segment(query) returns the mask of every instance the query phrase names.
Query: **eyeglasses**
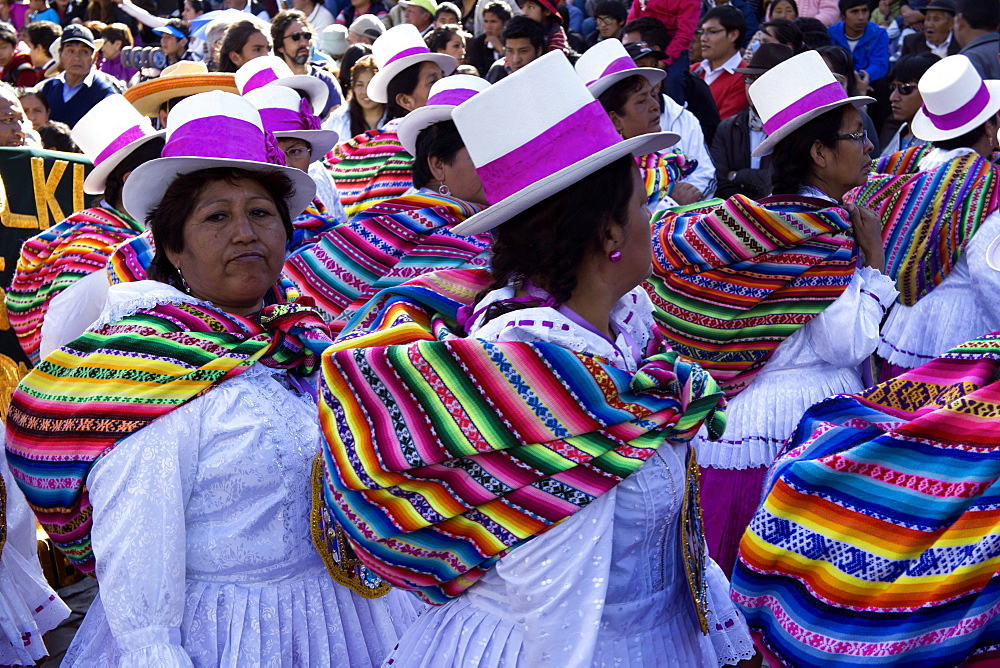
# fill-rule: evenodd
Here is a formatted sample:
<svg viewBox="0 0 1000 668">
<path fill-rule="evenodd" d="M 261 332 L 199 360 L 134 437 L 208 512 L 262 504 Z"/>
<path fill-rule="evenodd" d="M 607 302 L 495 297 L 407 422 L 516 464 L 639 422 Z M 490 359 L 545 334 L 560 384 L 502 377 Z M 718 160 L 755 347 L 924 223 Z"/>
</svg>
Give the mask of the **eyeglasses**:
<svg viewBox="0 0 1000 668">
<path fill-rule="evenodd" d="M 850 140 L 859 143 L 865 143 L 868 139 L 867 129 L 860 132 L 851 134 L 837 134 L 832 137 L 833 140 Z"/>
<path fill-rule="evenodd" d="M 905 96 L 909 95 L 917 89 L 917 84 L 913 83 L 909 83 L 905 84 L 901 83 L 893 83 L 889 85 L 889 90 L 890 94 L 898 90 L 899 94 Z"/>
<path fill-rule="evenodd" d="M 708 29 L 703 28 L 695 31 L 695 36 L 700 36 L 706 33 L 710 35 L 715 35 L 721 33 L 727 32 L 726 28 Z"/>
<path fill-rule="evenodd" d="M 617 20 L 613 17 L 607 16 L 595 17 L 595 22 L 600 24 L 607 25 L 617 22 Z"/>
<path fill-rule="evenodd" d="M 285 36 L 284 39 L 289 39 L 295 42 L 298 42 L 304 40 L 309 41 L 313 38 L 313 33 L 308 31 L 298 31 Z"/>
<path fill-rule="evenodd" d="M 312 150 L 309 148 L 303 147 L 293 147 L 283 151 L 286 157 L 295 160 L 312 156 Z"/>
</svg>

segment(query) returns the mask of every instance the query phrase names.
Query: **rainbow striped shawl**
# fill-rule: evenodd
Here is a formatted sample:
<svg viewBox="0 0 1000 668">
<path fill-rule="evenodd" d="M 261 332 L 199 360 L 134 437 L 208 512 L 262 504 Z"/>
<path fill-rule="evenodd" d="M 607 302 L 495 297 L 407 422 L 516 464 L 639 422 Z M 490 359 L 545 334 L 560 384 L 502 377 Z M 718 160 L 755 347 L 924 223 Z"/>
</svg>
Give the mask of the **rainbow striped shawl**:
<svg viewBox="0 0 1000 668">
<path fill-rule="evenodd" d="M 452 233 L 450 228 L 481 210 L 476 206 L 453 198 L 435 194 L 421 193 L 379 202 L 344 223 L 320 235 L 311 246 L 292 255 L 284 262 L 284 275 L 293 282 L 302 294 L 312 297 L 323 314 L 332 319 L 331 330 L 337 334 L 349 318 L 382 289 L 435 270 L 464 267 L 474 263 L 483 263 L 490 244 L 489 235 L 463 236 Z"/>
<path fill-rule="evenodd" d="M 1000 206 L 998 190 L 998 168 L 976 154 L 960 157 L 934 170 L 917 172 L 919 160 L 934 148 L 924 144 L 880 159 L 866 185 L 850 194 L 854 201 L 877 212 L 884 222 L 883 241 L 886 251 L 886 270 L 897 282 L 900 302 L 910 307 L 934 289 L 948 274 L 983 221 Z"/>
<path fill-rule="evenodd" d="M 142 226 L 124 214 L 109 207 L 97 207 L 79 211 L 52 227 L 24 242 L 11 285 L 7 292 L 6 303 L 10 322 L 25 353 L 34 364 L 38 364 L 42 323 L 52 299 L 80 278 L 102 269 L 115 246 L 143 231 Z"/>
<path fill-rule="evenodd" d="M 741 605 L 751 627 L 781 663 L 800 666 L 957 666 L 969 657 L 998 659 L 1000 644 L 1000 331 L 962 345 L 940 357 L 897 378 L 855 394 L 825 400 L 809 409 L 769 477 L 766 497 L 743 538 L 733 581 L 733 599 Z"/>
<path fill-rule="evenodd" d="M 7 460 L 36 515 L 58 548 L 84 573 L 94 572 L 94 560 L 90 538 L 93 514 L 85 481 L 90 468 L 122 439 L 160 417 L 248 369 L 254 362 L 307 374 L 318 365 L 318 355 L 330 342 L 327 330 L 308 302 L 269 305 L 254 320 L 224 313 L 204 303 L 184 303 L 179 292 L 176 303 L 162 303 L 109 324 L 100 324 L 44 359 L 20 384 L 12 396 L 7 419 Z"/>
<path fill-rule="evenodd" d="M 656 316 L 672 349 L 704 366 L 731 397 L 746 387 L 768 360 L 779 344 L 827 307 L 843 293 L 855 272 L 856 256 L 849 218 L 843 209 L 829 206 L 829 202 L 801 197 L 770 197 L 759 204 L 739 194 L 719 204 L 658 212 L 653 219 L 653 275 L 645 285 L 656 308 Z"/>
<path fill-rule="evenodd" d="M 349 219 L 372 205 L 381 201 L 398 197 L 412 187 L 413 157 L 402 148 L 395 130 L 369 130 L 336 147 L 328 161 L 330 173 L 340 194 L 341 202 Z"/>
<path fill-rule="evenodd" d="M 314 198 L 305 211 L 292 221 L 293 234 L 286 245 L 287 252 L 294 252 L 315 242 L 320 235 L 338 224 L 336 220 L 328 213 L 324 204 L 318 198 Z"/>
<path fill-rule="evenodd" d="M 370 326 L 354 330 L 323 354 L 319 418 L 325 438 L 319 497 L 342 529 L 360 562 L 395 586 L 410 590 L 427 602 L 441 604 L 461 594 L 512 549 L 557 524 L 609 490 L 642 465 L 665 440 L 689 440 L 706 421 L 714 432 L 721 431 L 723 397 L 708 373 L 671 351 L 652 356 L 632 375 L 598 359 L 547 343 L 493 343 L 449 334 L 459 307 L 472 303 L 475 294 L 489 283 L 488 272 L 470 269 L 436 272 L 383 292 L 355 321 Z M 322 532 L 313 532 L 320 553 L 327 550 Z"/>
<path fill-rule="evenodd" d="M 698 167 L 698 160 L 688 159 L 684 154 L 667 152 L 659 153 L 655 152 L 644 156 L 637 157 L 636 161 L 640 168 L 647 195 L 647 204 L 651 209 L 656 207 L 665 197 L 671 194 L 675 185 L 693 172 Z"/>
</svg>

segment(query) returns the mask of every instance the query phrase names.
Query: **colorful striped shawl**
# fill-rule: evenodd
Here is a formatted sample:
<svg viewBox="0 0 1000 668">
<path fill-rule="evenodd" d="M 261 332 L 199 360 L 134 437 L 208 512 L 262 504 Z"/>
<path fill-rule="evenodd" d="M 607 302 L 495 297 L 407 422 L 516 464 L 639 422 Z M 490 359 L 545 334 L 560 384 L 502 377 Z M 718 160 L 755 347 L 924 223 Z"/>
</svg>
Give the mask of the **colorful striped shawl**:
<svg viewBox="0 0 1000 668">
<path fill-rule="evenodd" d="M 124 214 L 108 207 L 98 207 L 78 211 L 59 223 L 25 242 L 6 298 L 6 303 L 10 322 L 25 353 L 34 364 L 38 364 L 42 324 L 51 300 L 79 279 L 103 268 L 113 249 L 120 243 L 142 232 L 142 226 Z"/>
<path fill-rule="evenodd" d="M 900 302 L 910 307 L 946 278 L 983 220 L 1000 206 L 998 187 L 998 168 L 976 154 L 961 156 L 934 170 L 918 172 L 918 162 L 935 147 L 925 144 L 880 159 L 866 185 L 850 194 L 853 201 L 874 210 L 884 221 L 883 240 L 886 251 L 886 270 L 897 282 Z"/>
<path fill-rule="evenodd" d="M 758 203 L 738 194 L 715 207 L 660 211 L 653 218 L 653 275 L 645 285 L 656 308 L 656 315 L 671 348 L 706 368 L 730 397 L 744 389 L 761 369 L 779 344 L 827 307 L 844 292 L 855 270 L 856 255 L 847 212 L 820 199 L 773 197 Z"/>
<path fill-rule="evenodd" d="M 485 264 L 490 242 L 489 235 L 463 236 L 452 233 L 450 228 L 481 210 L 476 206 L 450 197 L 427 193 L 418 193 L 378 203 L 344 223 L 320 235 L 312 245 L 290 256 L 284 264 L 284 275 L 293 282 L 302 294 L 312 297 L 325 317 L 332 318 L 331 329 L 335 334 L 341 330 L 346 321 L 379 291 L 434 270 Z"/>
<path fill-rule="evenodd" d="M 708 373 L 671 351 L 654 355 L 633 375 L 597 359 L 547 343 L 494 343 L 449 335 L 459 306 L 472 303 L 473 295 L 488 284 L 488 272 L 470 269 L 436 272 L 380 294 L 356 322 L 370 322 L 370 328 L 353 331 L 323 354 L 319 420 L 325 437 L 320 496 L 363 564 L 393 585 L 410 590 L 427 602 L 441 604 L 467 590 L 507 552 L 578 511 L 639 468 L 665 440 L 689 440 L 706 420 L 713 432 L 720 431 L 722 395 Z M 318 550 L 326 551 L 324 536 L 313 532 Z M 445 285 L 446 294 L 435 293 L 437 285 Z"/>
<path fill-rule="evenodd" d="M 293 233 L 292 238 L 287 242 L 286 249 L 289 253 L 294 252 L 316 242 L 317 237 L 337 225 L 336 219 L 329 214 L 325 206 L 318 198 L 314 198 L 305 211 L 292 221 Z"/>
<path fill-rule="evenodd" d="M 742 606 L 748 622 L 774 656 L 771 665 L 810 666 L 958 666 L 970 658 L 1000 658 L 1000 356 L 1000 332 L 961 345 L 936 360 L 861 393 L 830 398 L 809 409 L 769 477 L 767 495 L 744 536 L 732 582 L 734 600 Z"/>
<path fill-rule="evenodd" d="M 336 147 L 328 161 L 330 173 L 340 194 L 341 202 L 349 219 L 372 205 L 381 201 L 398 197 L 412 187 L 413 157 L 403 149 L 394 130 L 369 130 Z"/>
<path fill-rule="evenodd" d="M 643 156 L 637 157 L 636 161 L 640 168 L 647 195 L 647 205 L 653 210 L 666 197 L 671 194 L 675 185 L 693 172 L 698 167 L 698 160 L 689 159 L 680 153 L 653 153 Z"/>
<path fill-rule="evenodd" d="M 255 362 L 308 374 L 318 363 L 318 355 L 330 342 L 327 329 L 308 303 L 281 303 L 266 307 L 256 320 L 228 314 L 202 303 L 184 303 L 180 292 L 176 303 L 165 303 L 137 312 L 111 324 L 100 324 L 46 358 L 20 383 L 11 400 L 7 420 L 7 459 L 15 478 L 54 544 L 84 573 L 94 572 L 94 559 L 90 538 L 93 514 L 85 481 L 90 468 L 122 439 L 160 417 L 248 369 Z"/>
</svg>

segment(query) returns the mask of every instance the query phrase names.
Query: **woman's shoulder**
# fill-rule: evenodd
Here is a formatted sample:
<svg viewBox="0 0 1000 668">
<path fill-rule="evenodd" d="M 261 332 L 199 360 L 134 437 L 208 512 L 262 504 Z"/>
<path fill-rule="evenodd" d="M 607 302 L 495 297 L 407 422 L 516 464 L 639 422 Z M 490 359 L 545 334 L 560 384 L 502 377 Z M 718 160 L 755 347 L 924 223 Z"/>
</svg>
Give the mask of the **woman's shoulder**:
<svg viewBox="0 0 1000 668">
<path fill-rule="evenodd" d="M 111 324 L 145 309 L 150 309 L 162 304 L 181 304 L 188 303 L 210 305 L 180 291 L 169 285 L 152 279 L 114 284 L 108 290 L 107 300 L 95 326 Z"/>
</svg>

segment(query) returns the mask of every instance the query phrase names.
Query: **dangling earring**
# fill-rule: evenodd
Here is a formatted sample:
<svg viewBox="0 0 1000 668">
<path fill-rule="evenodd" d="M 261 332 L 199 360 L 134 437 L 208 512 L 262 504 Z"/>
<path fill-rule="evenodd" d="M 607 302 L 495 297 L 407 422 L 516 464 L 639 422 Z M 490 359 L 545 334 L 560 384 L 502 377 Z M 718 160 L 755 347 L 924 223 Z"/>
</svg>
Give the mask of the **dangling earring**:
<svg viewBox="0 0 1000 668">
<path fill-rule="evenodd" d="M 608 258 L 611 262 L 615 263 L 619 262 L 622 258 L 621 252 L 616 250 L 609 254 Z"/>
<path fill-rule="evenodd" d="M 439 186 L 438 191 L 441 195 L 443 195 L 447 196 L 451 194 L 451 192 L 448 186 L 442 182 L 443 183 Z"/>
<path fill-rule="evenodd" d="M 184 278 L 181 271 L 180 267 L 176 267 L 177 274 L 180 278 L 182 289 L 186 294 L 191 294 L 191 289 L 190 287 Z"/>
</svg>

